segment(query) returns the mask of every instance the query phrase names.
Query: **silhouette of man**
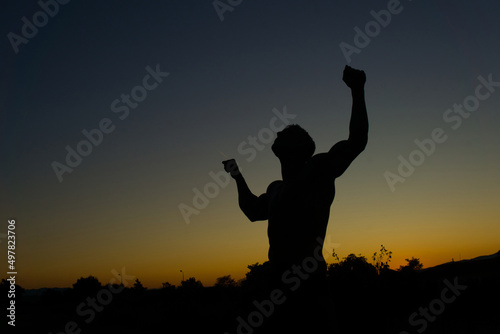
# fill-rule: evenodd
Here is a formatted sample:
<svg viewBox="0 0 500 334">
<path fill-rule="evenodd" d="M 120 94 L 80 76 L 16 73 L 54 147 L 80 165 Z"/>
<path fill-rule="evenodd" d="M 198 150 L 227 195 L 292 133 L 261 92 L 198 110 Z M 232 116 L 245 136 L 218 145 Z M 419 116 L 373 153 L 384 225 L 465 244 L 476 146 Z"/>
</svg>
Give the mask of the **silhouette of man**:
<svg viewBox="0 0 500 334">
<path fill-rule="evenodd" d="M 364 94 L 364 86 L 366 79 L 364 71 L 354 69 L 346 65 L 343 72 L 343 81 L 351 89 L 352 107 L 348 139 L 338 142 L 328 152 L 314 155 L 315 143 L 306 131 L 298 125 L 290 125 L 278 133 L 271 148 L 281 164 L 282 180 L 272 182 L 265 193 L 259 196 L 254 195 L 250 190 L 234 159 L 223 161 L 225 169 L 235 180 L 237 185 L 239 206 L 243 212 L 251 221 L 268 220 L 269 261 L 273 270 L 273 285 L 282 287 L 288 282 L 288 288 L 300 285 L 301 295 L 318 295 L 325 292 L 326 263 L 321 252 L 315 251 L 318 247 L 322 250 L 330 213 L 330 208 L 335 196 L 335 179 L 343 174 L 350 164 L 366 147 L 368 135 L 368 122 Z M 306 272 L 304 268 L 298 268 L 306 258 L 317 258 L 317 268 L 312 272 Z"/>
</svg>

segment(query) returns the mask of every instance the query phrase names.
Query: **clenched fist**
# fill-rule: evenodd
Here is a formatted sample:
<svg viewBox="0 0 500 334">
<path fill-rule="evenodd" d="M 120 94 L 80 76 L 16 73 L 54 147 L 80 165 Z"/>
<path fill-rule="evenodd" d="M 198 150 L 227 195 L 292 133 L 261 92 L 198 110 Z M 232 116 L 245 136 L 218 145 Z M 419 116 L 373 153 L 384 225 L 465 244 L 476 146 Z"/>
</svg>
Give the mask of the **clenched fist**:
<svg viewBox="0 0 500 334">
<path fill-rule="evenodd" d="M 364 88 L 364 85 L 366 81 L 366 76 L 364 71 L 355 69 L 351 67 L 346 65 L 343 72 L 343 80 L 349 88 L 354 89 L 360 89 Z"/>
</svg>

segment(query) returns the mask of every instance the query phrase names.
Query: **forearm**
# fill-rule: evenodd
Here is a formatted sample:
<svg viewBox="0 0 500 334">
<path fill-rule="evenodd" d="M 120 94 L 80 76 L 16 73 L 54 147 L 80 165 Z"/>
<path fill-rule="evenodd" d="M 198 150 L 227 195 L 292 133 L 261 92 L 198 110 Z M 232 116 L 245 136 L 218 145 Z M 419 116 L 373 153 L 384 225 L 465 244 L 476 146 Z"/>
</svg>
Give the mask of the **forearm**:
<svg viewBox="0 0 500 334">
<path fill-rule="evenodd" d="M 366 145 L 368 137 L 368 120 L 364 92 L 364 88 L 357 88 L 351 90 L 352 100 L 352 106 L 351 117 L 349 127 L 349 141 L 363 149 Z"/>
<path fill-rule="evenodd" d="M 258 197 L 253 194 L 250 190 L 244 178 L 241 173 L 235 177 L 236 185 L 237 183 L 238 198 L 238 202 L 241 209 L 247 216 L 252 207 L 252 204 L 256 201 Z"/>
</svg>

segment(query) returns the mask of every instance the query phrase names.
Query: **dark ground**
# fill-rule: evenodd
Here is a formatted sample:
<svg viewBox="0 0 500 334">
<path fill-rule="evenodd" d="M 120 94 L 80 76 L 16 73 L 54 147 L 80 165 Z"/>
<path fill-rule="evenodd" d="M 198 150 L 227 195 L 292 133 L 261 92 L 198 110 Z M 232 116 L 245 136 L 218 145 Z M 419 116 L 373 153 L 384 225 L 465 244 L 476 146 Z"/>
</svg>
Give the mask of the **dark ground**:
<svg viewBox="0 0 500 334">
<path fill-rule="evenodd" d="M 500 255 L 481 260 L 454 262 L 416 272 L 399 272 L 387 270 L 379 274 L 372 272 L 370 268 L 352 267 L 346 271 L 330 269 L 328 296 L 333 300 L 336 309 L 327 321 L 335 322 L 339 333 L 500 333 Z M 175 333 L 238 333 L 238 316 L 248 320 L 248 315 L 256 309 L 252 302 L 264 300 L 266 296 L 258 280 L 253 277 L 242 286 L 225 288 L 176 288 L 139 291 L 128 289 L 113 295 L 112 299 L 98 312 L 91 312 L 89 305 L 77 312 L 78 305 L 94 294 L 84 296 L 76 294 L 72 289 L 62 290 L 48 290 L 39 296 L 26 294 L 17 300 L 17 314 L 15 331 L 2 320 L 2 332 L 29 333 Z M 240 328 L 239 333 L 259 333 L 263 326 L 256 328 Z M 461 287 L 453 292 L 449 285 Z M 415 313 L 412 323 L 408 318 Z M 299 319 L 288 319 L 292 323 Z"/>
</svg>

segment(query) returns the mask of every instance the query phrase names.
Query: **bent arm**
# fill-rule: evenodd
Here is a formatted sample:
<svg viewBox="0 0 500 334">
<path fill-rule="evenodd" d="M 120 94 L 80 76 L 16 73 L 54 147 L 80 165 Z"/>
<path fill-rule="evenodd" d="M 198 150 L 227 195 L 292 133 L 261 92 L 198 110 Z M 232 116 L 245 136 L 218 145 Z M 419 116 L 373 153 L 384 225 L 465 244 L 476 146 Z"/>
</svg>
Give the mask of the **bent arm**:
<svg viewBox="0 0 500 334">
<path fill-rule="evenodd" d="M 335 144 L 328 153 L 330 163 L 333 168 L 333 172 L 335 177 L 341 176 L 351 163 L 366 147 L 368 139 L 368 121 L 364 91 L 364 85 L 366 78 L 364 71 L 355 70 L 347 66 L 345 67 L 343 80 L 351 90 L 352 104 L 351 116 L 349 126 L 349 135 L 348 139 Z"/>
<path fill-rule="evenodd" d="M 252 222 L 260 220 L 264 220 L 268 219 L 268 211 L 267 196 L 268 195 L 264 194 L 258 197 L 251 192 L 244 178 L 241 173 L 235 177 L 236 185 L 237 183 L 238 196 L 238 200 L 240 208 L 243 212 Z"/>
</svg>

